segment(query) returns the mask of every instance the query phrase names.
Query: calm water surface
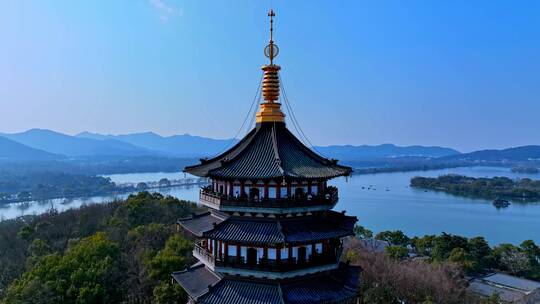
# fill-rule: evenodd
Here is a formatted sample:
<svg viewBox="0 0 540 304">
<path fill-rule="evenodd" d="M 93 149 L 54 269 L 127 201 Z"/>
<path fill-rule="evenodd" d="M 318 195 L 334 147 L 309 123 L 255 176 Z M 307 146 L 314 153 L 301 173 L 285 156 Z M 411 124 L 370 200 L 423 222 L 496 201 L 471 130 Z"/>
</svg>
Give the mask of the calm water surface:
<svg viewBox="0 0 540 304">
<path fill-rule="evenodd" d="M 442 193 L 412 189 L 408 186 L 410 179 L 415 176 L 438 176 L 442 174 L 454 173 L 477 177 L 507 176 L 512 178 L 525 177 L 540 179 L 540 174 L 521 174 L 513 173 L 504 168 L 480 167 L 414 172 L 383 173 L 353 176 L 347 180 L 343 177 L 331 182 L 340 188 L 340 200 L 335 210 L 347 210 L 347 214 L 358 216 L 360 224 L 376 232 L 386 230 L 401 230 L 410 236 L 447 232 L 467 236 L 483 236 L 492 244 L 507 242 L 517 243 L 530 238 L 540 244 L 540 203 L 513 203 L 506 209 L 496 209 L 489 200 L 462 198 Z M 128 194 L 113 196 L 102 196 L 83 199 L 60 199 L 7 205 L 0 209 L 0 217 L 6 219 L 28 214 L 38 214 L 46 211 L 53 207 L 59 210 L 78 207 L 84 204 L 105 202 L 125 198 Z M 177 179 L 185 177 L 183 173 L 140 173 L 135 174 L 122 174 L 109 176 L 115 183 L 156 181 L 162 178 Z M 187 200 L 198 201 L 198 186 L 163 189 L 158 192 Z"/>
<path fill-rule="evenodd" d="M 533 239 L 536 243 L 540 243 L 540 203 L 525 203 L 513 202 L 508 208 L 496 209 L 489 200 L 475 199 L 458 197 L 443 193 L 413 189 L 408 186 L 411 178 L 415 176 L 426 176 L 435 177 L 443 174 L 454 173 L 477 177 L 507 176 L 512 178 L 525 177 L 540 179 L 540 174 L 516 174 L 505 168 L 473 167 L 417 172 L 386 173 L 354 176 L 347 181 L 340 179 L 333 183 L 340 188 L 340 200 L 335 210 L 347 210 L 347 214 L 357 216 L 360 224 L 375 231 L 394 230 L 401 230 L 410 236 L 421 236 L 427 234 L 438 234 L 442 232 L 457 234 L 470 237 L 477 236 L 484 236 L 492 245 L 505 242 L 518 243 L 527 239 Z M 366 190 L 371 185 L 375 190 Z"/>
</svg>

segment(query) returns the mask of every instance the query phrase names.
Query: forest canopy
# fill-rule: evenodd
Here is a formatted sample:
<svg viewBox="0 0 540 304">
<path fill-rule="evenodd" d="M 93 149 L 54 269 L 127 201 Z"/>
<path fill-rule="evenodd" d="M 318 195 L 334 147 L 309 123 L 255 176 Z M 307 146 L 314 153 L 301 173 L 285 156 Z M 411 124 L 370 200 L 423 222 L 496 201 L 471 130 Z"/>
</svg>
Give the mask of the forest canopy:
<svg viewBox="0 0 540 304">
<path fill-rule="evenodd" d="M 174 231 L 174 224 L 177 218 L 186 216 L 198 208 L 192 203 L 154 193 L 142 192 L 131 196 L 125 201 L 99 205 L 92 205 L 60 213 L 55 212 L 0 222 L 0 298 L 2 303 L 118 303 L 123 302 L 146 303 L 176 303 L 186 300 L 186 296 L 180 286 L 171 283 L 170 272 L 183 269 L 192 263 L 192 242 Z"/>
</svg>

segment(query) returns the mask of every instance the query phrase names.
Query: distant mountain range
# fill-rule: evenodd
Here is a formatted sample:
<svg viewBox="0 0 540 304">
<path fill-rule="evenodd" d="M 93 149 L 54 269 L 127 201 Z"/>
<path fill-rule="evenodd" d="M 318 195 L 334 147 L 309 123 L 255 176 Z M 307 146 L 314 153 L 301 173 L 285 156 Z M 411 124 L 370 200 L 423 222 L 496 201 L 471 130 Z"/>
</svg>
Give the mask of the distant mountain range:
<svg viewBox="0 0 540 304">
<path fill-rule="evenodd" d="M 32 129 L 24 132 L 11 134 L 0 134 L 0 160 L 43 160 L 85 157 L 162 157 L 189 158 L 211 156 L 223 151 L 237 143 L 238 139 L 215 139 L 189 135 L 161 136 L 151 132 L 122 135 L 107 135 L 85 132 L 72 136 L 44 129 Z M 391 144 L 373 146 L 363 145 L 357 146 L 347 145 L 321 146 L 315 147 L 316 151 L 330 158 L 334 158 L 347 162 L 372 160 L 413 158 L 434 159 L 448 161 L 517 161 L 540 160 L 540 146 L 527 146 L 498 150 L 485 150 L 462 154 L 454 149 L 436 146 L 406 146 L 402 147 Z"/>
<path fill-rule="evenodd" d="M 540 146 L 534 145 L 530 145 L 528 146 L 524 146 L 505 149 L 499 150 L 482 150 L 469 153 L 460 154 L 456 155 L 451 155 L 443 158 L 446 160 L 467 161 L 471 162 L 490 161 L 540 161 Z"/>
<path fill-rule="evenodd" d="M 102 156 L 106 155 L 123 156 L 141 156 L 158 154 L 157 152 L 133 145 L 129 143 L 113 139 L 98 140 L 67 135 L 49 130 L 41 129 L 32 129 L 21 133 L 7 134 L 0 134 L 2 136 L 32 148 L 43 150 L 51 153 L 69 156 Z"/>
<path fill-rule="evenodd" d="M 62 158 L 62 156 L 44 151 L 43 150 L 35 149 L 4 137 L 0 137 L 0 160 L 30 161 L 35 160 L 52 160 Z"/>
<path fill-rule="evenodd" d="M 391 144 L 383 144 L 372 146 L 367 145 L 353 146 L 351 145 L 315 147 L 316 150 L 322 154 L 334 158 L 345 161 L 356 160 L 363 160 L 387 158 L 414 157 L 435 158 L 460 154 L 460 152 L 450 148 L 434 146 L 406 146 L 402 147 Z"/>
<path fill-rule="evenodd" d="M 168 137 L 161 136 L 152 132 L 128 134 L 126 135 L 104 135 L 86 132 L 82 132 L 74 137 L 97 140 L 114 140 L 123 142 L 171 156 L 180 157 L 198 157 L 214 155 L 235 144 L 239 140 L 235 139 L 214 139 L 189 135 L 190 134 L 168 136 Z"/>
</svg>

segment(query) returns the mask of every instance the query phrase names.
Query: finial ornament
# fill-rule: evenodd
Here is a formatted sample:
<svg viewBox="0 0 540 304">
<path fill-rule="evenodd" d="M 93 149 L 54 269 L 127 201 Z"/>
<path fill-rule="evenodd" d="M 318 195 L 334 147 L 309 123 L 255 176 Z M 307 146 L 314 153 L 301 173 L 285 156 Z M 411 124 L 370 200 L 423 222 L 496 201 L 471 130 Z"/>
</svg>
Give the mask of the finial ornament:
<svg viewBox="0 0 540 304">
<path fill-rule="evenodd" d="M 266 57 L 270 58 L 270 65 L 274 64 L 273 63 L 273 59 L 277 56 L 279 52 L 279 48 L 275 43 L 274 45 L 273 36 L 273 18 L 275 15 L 274 11 L 271 8 L 268 14 L 270 18 L 270 38 L 269 43 L 265 48 L 264 52 Z"/>
</svg>

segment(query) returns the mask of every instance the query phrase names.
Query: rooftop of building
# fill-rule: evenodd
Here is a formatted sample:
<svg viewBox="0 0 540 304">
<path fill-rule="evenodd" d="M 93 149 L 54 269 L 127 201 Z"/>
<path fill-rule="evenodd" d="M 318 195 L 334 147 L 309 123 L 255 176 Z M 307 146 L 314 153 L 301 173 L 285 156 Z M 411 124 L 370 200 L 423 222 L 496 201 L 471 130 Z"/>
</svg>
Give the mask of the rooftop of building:
<svg viewBox="0 0 540 304">
<path fill-rule="evenodd" d="M 285 123 L 261 123 L 244 137 L 238 144 L 220 155 L 210 159 L 203 159 L 199 165 L 186 167 L 184 171 L 197 176 L 208 177 L 219 179 L 258 180 L 275 180 L 280 181 L 284 179 L 326 179 L 350 175 L 352 171 L 350 167 L 338 165 L 336 160 L 329 160 L 315 153 L 301 142 L 286 128 Z"/>
<path fill-rule="evenodd" d="M 469 290 L 479 295 L 488 297 L 496 293 L 499 294 L 500 299 L 505 302 L 511 303 L 519 301 L 523 301 L 528 298 L 533 297 L 540 302 L 540 282 L 530 280 L 517 277 L 502 273 L 494 273 L 488 275 L 471 279 L 469 286 Z M 530 302 L 534 304 L 538 302 Z M 524 303 L 529 303 L 525 301 Z"/>
<path fill-rule="evenodd" d="M 232 276 L 222 276 L 214 273 L 203 265 L 197 264 L 184 271 L 173 273 L 173 277 L 186 291 L 190 297 L 197 303 L 223 304 L 227 303 L 264 304 L 279 304 L 335 303 L 356 297 L 358 284 L 360 277 L 360 268 L 343 264 L 337 269 L 331 272 L 292 279 L 278 281 L 255 279 L 243 279 Z"/>
<path fill-rule="evenodd" d="M 333 211 L 327 211 L 309 216 L 303 216 L 287 218 L 266 218 L 250 217 L 228 216 L 216 211 L 212 211 L 200 215 L 196 215 L 191 218 L 179 220 L 179 224 L 194 235 L 200 237 L 205 237 L 217 240 L 249 243 L 255 245 L 260 244 L 269 245 L 302 243 L 308 241 L 316 241 L 339 237 L 343 237 L 351 235 L 357 218 L 353 216 L 349 216 Z"/>
</svg>

